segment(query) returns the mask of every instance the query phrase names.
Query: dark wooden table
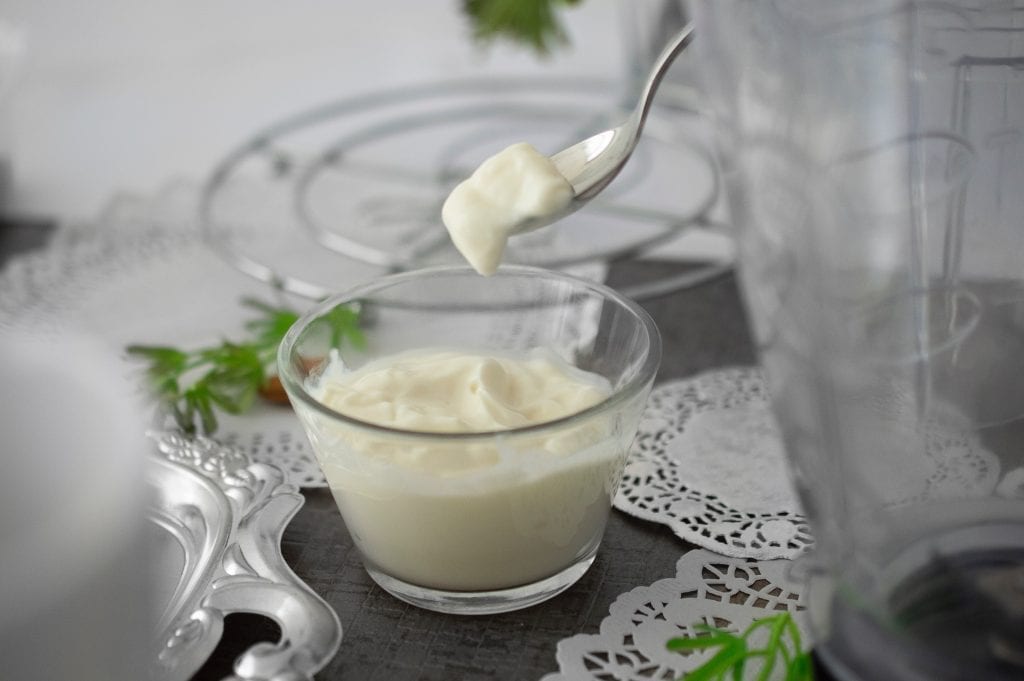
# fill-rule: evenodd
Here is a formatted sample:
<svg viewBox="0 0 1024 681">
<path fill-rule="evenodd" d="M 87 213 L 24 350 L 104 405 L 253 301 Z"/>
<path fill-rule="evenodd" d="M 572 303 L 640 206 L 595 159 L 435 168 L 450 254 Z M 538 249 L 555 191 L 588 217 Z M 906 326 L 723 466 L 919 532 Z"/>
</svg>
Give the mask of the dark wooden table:
<svg viewBox="0 0 1024 681">
<path fill-rule="evenodd" d="M 480 679 L 536 679 L 558 668 L 554 653 L 559 640 L 577 633 L 596 633 L 612 602 L 625 591 L 674 575 L 676 560 L 691 547 L 674 536 L 668 528 L 613 511 L 598 557 L 589 572 L 573 587 L 551 600 L 526 610 L 493 616 L 460 617 L 421 610 L 397 600 L 376 586 L 366 574 L 329 491 L 305 489 L 306 502 L 284 533 L 282 553 L 295 572 L 337 611 L 344 630 L 340 651 L 317 678 L 323 680 L 382 681 Z M 679 378 L 717 367 L 752 364 L 755 359 L 733 276 L 729 275 L 695 288 L 642 302 L 657 323 L 663 336 L 664 354 L 658 382 Z M 219 680 L 230 673 L 232 661 L 255 640 L 278 640 L 277 625 L 257 616 L 229 615 L 222 642 L 195 680 Z M 680 264 L 647 263 L 614 266 L 609 279 L 612 286 L 680 270 Z"/>
</svg>

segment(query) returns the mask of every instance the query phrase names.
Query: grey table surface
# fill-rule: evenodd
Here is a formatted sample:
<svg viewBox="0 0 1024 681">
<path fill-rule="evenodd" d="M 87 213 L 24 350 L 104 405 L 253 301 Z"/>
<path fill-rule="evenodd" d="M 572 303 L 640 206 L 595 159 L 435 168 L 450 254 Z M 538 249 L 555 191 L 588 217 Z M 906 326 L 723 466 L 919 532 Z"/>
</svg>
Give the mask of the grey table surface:
<svg viewBox="0 0 1024 681">
<path fill-rule="evenodd" d="M 668 528 L 613 511 L 602 546 L 590 571 L 573 587 L 549 601 L 521 611 L 493 616 L 462 617 L 425 611 L 399 601 L 376 586 L 367 575 L 328 490 L 304 490 L 306 502 L 284 532 L 281 551 L 293 570 L 337 611 L 345 633 L 338 654 L 316 677 L 321 680 L 396 681 L 414 680 L 537 679 L 558 669 L 555 653 L 559 640 L 578 633 L 596 633 L 615 598 L 631 589 L 674 575 L 677 559 L 691 547 L 674 536 Z M 733 276 L 727 275 L 706 284 L 641 303 L 659 324 L 665 353 L 657 381 L 662 382 L 725 366 L 754 364 L 755 356 Z M 276 625 L 250 615 L 230 615 L 222 642 L 194 680 L 220 679 L 230 673 L 232 660 L 254 640 L 277 640 Z M 638 262 L 613 266 L 609 281 L 614 286 L 680 270 L 679 264 Z"/>
</svg>

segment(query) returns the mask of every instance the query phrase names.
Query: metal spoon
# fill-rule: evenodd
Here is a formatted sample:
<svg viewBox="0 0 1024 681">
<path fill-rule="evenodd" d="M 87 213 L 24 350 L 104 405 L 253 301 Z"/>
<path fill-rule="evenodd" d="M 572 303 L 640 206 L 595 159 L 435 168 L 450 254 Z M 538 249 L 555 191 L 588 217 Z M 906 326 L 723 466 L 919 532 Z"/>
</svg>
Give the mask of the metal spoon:
<svg viewBox="0 0 1024 681">
<path fill-rule="evenodd" d="M 627 162 L 638 142 L 656 91 L 664 75 L 677 56 L 692 41 L 694 29 L 692 23 L 688 23 L 664 48 L 655 63 L 641 92 L 638 103 L 627 119 L 619 126 L 603 131 L 560 151 L 549 157 L 559 172 L 572 185 L 574 196 L 566 208 L 557 212 L 527 219 L 517 225 L 512 233 L 516 234 L 534 230 L 552 223 L 578 210 L 603 190 L 617 175 Z"/>
</svg>

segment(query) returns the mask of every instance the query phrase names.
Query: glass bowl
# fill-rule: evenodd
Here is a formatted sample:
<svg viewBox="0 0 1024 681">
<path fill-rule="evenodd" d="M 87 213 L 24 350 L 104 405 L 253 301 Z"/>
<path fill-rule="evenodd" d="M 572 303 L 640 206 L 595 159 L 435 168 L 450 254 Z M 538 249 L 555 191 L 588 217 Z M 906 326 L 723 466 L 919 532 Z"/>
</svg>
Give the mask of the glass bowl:
<svg viewBox="0 0 1024 681">
<path fill-rule="evenodd" d="M 572 585 L 586 572 L 596 555 L 631 443 L 660 361 L 660 338 L 652 319 L 638 305 L 605 286 L 555 271 L 509 265 L 487 278 L 466 267 L 431 268 L 381 278 L 324 301 L 296 322 L 280 345 L 278 371 L 369 575 L 384 589 L 406 602 L 441 612 L 479 614 L 515 610 L 548 599 Z M 586 409 L 549 422 L 490 432 L 450 433 L 401 430 L 356 419 L 327 407 L 316 398 L 327 366 L 341 363 L 346 371 L 400 353 L 434 349 L 519 358 L 539 350 L 581 370 L 602 376 L 610 386 L 608 397 Z M 330 321 L 340 307 L 359 306 L 365 344 L 339 343 Z"/>
</svg>

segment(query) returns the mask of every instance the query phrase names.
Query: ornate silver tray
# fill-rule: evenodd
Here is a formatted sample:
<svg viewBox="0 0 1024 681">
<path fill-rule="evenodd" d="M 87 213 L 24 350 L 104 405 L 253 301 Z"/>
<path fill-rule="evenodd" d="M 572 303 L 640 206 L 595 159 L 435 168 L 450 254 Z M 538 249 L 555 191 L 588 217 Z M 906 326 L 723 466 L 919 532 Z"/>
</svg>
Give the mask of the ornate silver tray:
<svg viewBox="0 0 1024 681">
<path fill-rule="evenodd" d="M 152 529 L 149 545 L 155 568 L 154 604 L 157 615 L 157 636 L 152 653 L 151 678 L 160 681 L 183 681 L 191 677 L 208 658 L 222 636 L 224 615 L 236 612 L 260 613 L 276 621 L 283 633 L 279 642 L 255 644 L 234 662 L 234 681 L 276 678 L 309 679 L 329 661 L 341 644 L 341 626 L 336 613 L 292 572 L 280 554 L 281 533 L 304 501 L 295 486 L 285 482 L 285 474 L 274 466 L 252 462 L 244 453 L 205 438 L 188 438 L 176 433 L 151 433 L 159 453 L 153 455 L 148 474 L 153 499 L 149 513 Z"/>
</svg>

